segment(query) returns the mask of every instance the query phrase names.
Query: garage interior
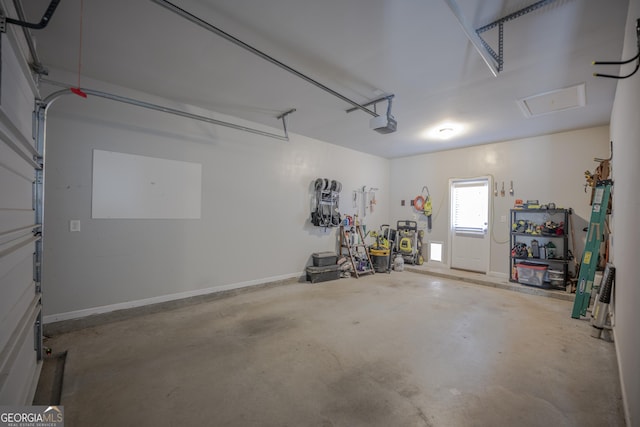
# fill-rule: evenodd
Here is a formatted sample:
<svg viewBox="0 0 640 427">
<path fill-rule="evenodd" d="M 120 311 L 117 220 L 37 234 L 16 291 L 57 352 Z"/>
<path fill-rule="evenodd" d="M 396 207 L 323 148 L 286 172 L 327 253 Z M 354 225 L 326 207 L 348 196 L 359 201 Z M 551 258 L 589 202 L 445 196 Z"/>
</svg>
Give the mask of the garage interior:
<svg viewBox="0 0 640 427">
<path fill-rule="evenodd" d="M 0 170 L 2 201 L 0 208 L 0 405 L 60 405 L 68 425 L 516 425 L 640 425 L 640 335 L 634 321 L 640 290 L 635 268 L 640 232 L 637 226 L 639 103 L 640 1 L 520 0 L 410 2 L 353 2 L 185 0 L 180 1 L 0 0 L 5 30 L 1 35 Z M 615 279 L 601 337 L 593 338 L 592 311 L 573 315 L 583 295 L 580 280 L 593 251 L 601 270 L 591 279 L 595 286 L 614 269 Z M 486 194 L 474 207 L 487 215 L 478 228 L 466 229 L 456 190 L 479 182 Z M 559 286 L 525 284 L 523 259 L 565 269 Z M 605 227 L 594 228 L 594 177 L 613 181 Z M 39 401 L 38 380 L 51 375 L 61 380 L 56 400 Z M 524 255 L 514 256 L 521 214 L 531 214 Z M 318 253 L 333 253 L 330 275 L 314 276 Z M 417 228 L 403 253 L 401 222 Z M 390 253 L 380 250 L 387 230 L 397 231 Z M 541 234 L 540 227 L 558 229 L 558 234 Z M 52 360 L 64 369 L 49 373 Z M 564 255 L 545 257 L 550 248 Z M 567 213 L 566 222 L 551 213 Z"/>
</svg>

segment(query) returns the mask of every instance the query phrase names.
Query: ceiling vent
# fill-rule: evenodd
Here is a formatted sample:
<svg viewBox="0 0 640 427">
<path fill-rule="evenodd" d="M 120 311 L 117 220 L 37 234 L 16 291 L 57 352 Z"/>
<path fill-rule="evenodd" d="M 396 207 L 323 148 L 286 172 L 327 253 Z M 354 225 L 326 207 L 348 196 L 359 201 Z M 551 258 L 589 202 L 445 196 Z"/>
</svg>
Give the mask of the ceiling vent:
<svg viewBox="0 0 640 427">
<path fill-rule="evenodd" d="M 582 83 L 577 85 L 562 89 L 559 89 L 531 96 L 518 100 L 518 104 L 525 116 L 529 118 L 585 106 L 586 102 L 585 84 Z"/>
</svg>

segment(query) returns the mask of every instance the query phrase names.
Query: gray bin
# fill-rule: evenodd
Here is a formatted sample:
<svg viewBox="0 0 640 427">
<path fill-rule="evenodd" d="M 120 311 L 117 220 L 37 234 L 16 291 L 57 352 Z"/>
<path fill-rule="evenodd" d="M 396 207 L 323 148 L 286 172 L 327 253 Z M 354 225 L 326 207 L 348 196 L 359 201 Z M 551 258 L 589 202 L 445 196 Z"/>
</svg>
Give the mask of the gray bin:
<svg viewBox="0 0 640 427">
<path fill-rule="evenodd" d="M 306 279 L 312 283 L 315 283 L 327 281 L 336 280 L 340 278 L 340 274 L 339 265 L 335 264 L 333 265 L 318 267 L 312 267 L 310 266 L 306 268 Z"/>
<path fill-rule="evenodd" d="M 327 251 L 323 252 L 312 253 L 313 263 L 314 267 L 319 267 L 333 265 L 337 264 L 337 256 L 334 252 Z"/>
</svg>

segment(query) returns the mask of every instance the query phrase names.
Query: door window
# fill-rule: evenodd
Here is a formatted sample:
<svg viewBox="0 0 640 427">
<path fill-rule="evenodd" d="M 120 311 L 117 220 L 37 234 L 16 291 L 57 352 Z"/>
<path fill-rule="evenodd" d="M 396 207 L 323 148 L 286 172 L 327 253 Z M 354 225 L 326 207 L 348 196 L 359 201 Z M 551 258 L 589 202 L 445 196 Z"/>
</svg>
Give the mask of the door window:
<svg viewBox="0 0 640 427">
<path fill-rule="evenodd" d="M 487 230 L 488 220 L 488 180 L 480 180 L 458 181 L 453 183 L 452 188 L 453 192 L 452 203 L 452 227 L 454 232 L 461 233 L 485 234 Z"/>
</svg>

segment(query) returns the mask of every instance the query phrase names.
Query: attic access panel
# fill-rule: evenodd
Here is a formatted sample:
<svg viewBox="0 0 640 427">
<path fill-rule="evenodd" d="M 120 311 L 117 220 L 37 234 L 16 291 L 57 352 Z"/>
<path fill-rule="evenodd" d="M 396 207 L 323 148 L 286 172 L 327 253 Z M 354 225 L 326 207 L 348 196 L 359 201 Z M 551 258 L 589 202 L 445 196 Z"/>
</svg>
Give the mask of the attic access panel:
<svg viewBox="0 0 640 427">
<path fill-rule="evenodd" d="M 526 118 L 529 118 L 575 108 L 584 107 L 586 104 L 586 95 L 585 84 L 581 83 L 567 88 L 559 89 L 534 95 L 518 100 L 518 104 Z"/>
</svg>

